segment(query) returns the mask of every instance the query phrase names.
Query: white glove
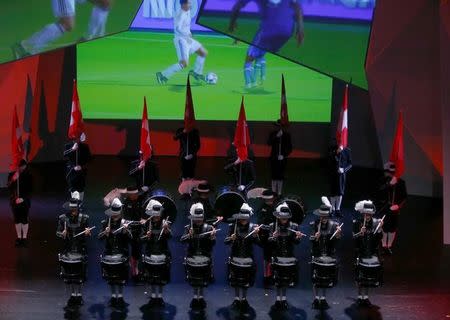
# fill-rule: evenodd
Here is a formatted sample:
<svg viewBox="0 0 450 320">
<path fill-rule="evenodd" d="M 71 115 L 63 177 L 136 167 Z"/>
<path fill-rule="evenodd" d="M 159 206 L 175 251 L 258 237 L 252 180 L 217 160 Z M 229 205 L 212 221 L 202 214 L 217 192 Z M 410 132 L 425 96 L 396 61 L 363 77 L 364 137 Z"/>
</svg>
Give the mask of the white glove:
<svg viewBox="0 0 450 320">
<path fill-rule="evenodd" d="M 283 135 L 283 131 L 281 130 L 278 131 L 276 136 L 279 138 Z"/>
<path fill-rule="evenodd" d="M 143 161 L 140 161 L 138 168 L 138 169 L 142 170 L 145 166 L 145 161 L 141 160 Z"/>
<path fill-rule="evenodd" d="M 283 155 L 278 155 L 278 160 L 281 161 L 285 158 L 284 157 Z"/>
<path fill-rule="evenodd" d="M 244 191 L 245 190 L 245 186 L 243 185 L 239 185 L 238 188 L 239 191 Z"/>
<path fill-rule="evenodd" d="M 396 204 L 395 204 L 391 206 L 390 209 L 392 211 L 398 211 L 399 210 L 399 206 Z"/>
<path fill-rule="evenodd" d="M 191 160 L 193 157 L 193 155 L 192 154 L 189 154 L 184 157 L 186 161 L 187 160 Z"/>
<path fill-rule="evenodd" d="M 75 151 L 78 149 L 78 143 L 74 143 L 73 147 L 72 145 L 72 150 Z"/>
<path fill-rule="evenodd" d="M 74 167 L 74 170 L 77 171 L 81 171 L 81 169 L 82 169 L 80 165 L 78 165 Z"/>
<path fill-rule="evenodd" d="M 24 202 L 24 199 L 19 197 L 19 199 L 18 197 L 15 201 L 16 204 L 20 204 L 20 203 Z"/>
<path fill-rule="evenodd" d="M 142 186 L 141 189 L 142 191 L 147 192 L 149 189 L 149 187 L 147 186 Z"/>
<path fill-rule="evenodd" d="M 338 170 L 339 173 L 344 173 L 344 168 L 340 167 Z"/>
<path fill-rule="evenodd" d="M 397 177 L 394 176 L 390 181 L 390 185 L 395 185 L 398 181 Z"/>
</svg>

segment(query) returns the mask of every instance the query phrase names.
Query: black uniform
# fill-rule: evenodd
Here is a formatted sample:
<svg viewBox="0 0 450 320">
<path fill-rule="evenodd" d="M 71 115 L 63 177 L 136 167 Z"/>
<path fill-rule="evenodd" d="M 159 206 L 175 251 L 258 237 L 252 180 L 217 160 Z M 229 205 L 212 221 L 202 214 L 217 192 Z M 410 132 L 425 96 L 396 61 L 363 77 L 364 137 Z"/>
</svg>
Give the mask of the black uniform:
<svg viewBox="0 0 450 320">
<path fill-rule="evenodd" d="M 399 178 L 395 185 L 390 185 L 391 177 L 387 177 L 383 179 L 379 192 L 379 207 L 384 210 L 381 210 L 381 214 L 386 216 L 384 220 L 383 229 L 384 232 L 396 232 L 398 228 L 399 211 L 404 204 L 406 200 L 407 196 L 407 191 L 405 181 Z M 391 211 L 390 207 L 395 204 L 399 206 L 399 210 L 395 211 Z"/>
<path fill-rule="evenodd" d="M 86 181 L 85 180 L 87 172 L 86 164 L 90 161 L 91 157 L 91 153 L 89 147 L 86 143 L 78 142 L 78 150 L 69 152 L 65 156 L 66 162 L 66 178 L 70 192 L 78 191 L 79 192 L 84 192 Z M 65 144 L 65 152 L 72 148 L 75 142 Z M 81 166 L 81 170 L 77 171 L 74 169 L 77 165 Z"/>
<path fill-rule="evenodd" d="M 312 243 L 312 249 L 311 253 L 313 257 L 327 256 L 335 258 L 336 253 L 335 246 L 338 240 L 335 236 L 332 240 L 331 237 L 335 232 L 339 225 L 336 221 L 328 220 L 326 224 L 321 224 L 320 219 L 316 219 L 315 221 L 310 223 L 312 230 L 312 235 L 311 239 Z M 319 223 L 320 225 L 320 231 L 321 235 L 318 240 L 315 240 L 314 235 L 319 229 Z"/>
<path fill-rule="evenodd" d="M 366 231 L 364 235 L 357 235 L 360 231 L 364 223 L 364 219 L 357 219 L 353 220 L 353 232 L 356 243 L 355 249 L 357 258 L 369 258 L 373 256 L 379 256 L 379 247 L 382 235 L 379 229 L 376 235 L 374 232 L 381 220 L 380 219 L 373 218 L 365 223 Z"/>
<path fill-rule="evenodd" d="M 7 184 L 10 196 L 10 204 L 14 217 L 14 224 L 28 224 L 28 215 L 31 204 L 30 197 L 31 199 L 32 185 L 32 177 L 30 172 L 27 167 L 19 176 L 19 194 L 17 194 L 18 189 L 17 186 L 17 179 L 13 181 L 11 180 L 16 172 L 10 172 L 8 176 L 8 182 Z M 20 197 L 25 201 L 19 204 L 16 203 L 16 199 Z"/>
<path fill-rule="evenodd" d="M 340 153 L 336 154 L 336 147 L 331 149 L 329 156 L 329 167 L 330 185 L 331 189 L 330 192 L 331 196 L 340 196 L 344 195 L 345 191 L 346 181 L 346 173 L 351 169 L 352 165 L 351 150 L 348 148 L 344 148 Z M 344 168 L 344 173 L 339 173 L 339 168 Z"/>
<path fill-rule="evenodd" d="M 158 164 L 152 160 L 148 159 L 145 164 L 145 167 L 142 169 L 137 169 L 140 163 L 140 160 L 136 160 L 131 163 L 131 168 L 130 172 L 132 172 L 130 175 L 135 179 L 136 185 L 140 190 L 144 186 L 150 187 L 159 181 L 159 171 Z"/>
<path fill-rule="evenodd" d="M 290 133 L 283 130 L 283 133 L 281 137 L 277 137 L 278 130 L 274 130 L 276 131 L 271 132 L 267 143 L 271 148 L 270 160 L 271 174 L 272 180 L 284 180 L 284 175 L 287 163 L 287 157 L 291 154 L 292 150 L 292 146 L 291 137 Z M 283 160 L 278 160 L 279 155 L 284 156 Z"/>
<path fill-rule="evenodd" d="M 179 155 L 181 163 L 182 178 L 194 178 L 195 174 L 195 170 L 197 159 L 197 153 L 199 150 L 201 145 L 200 142 L 200 137 L 198 129 L 193 129 L 187 133 L 183 132 L 183 128 L 178 128 L 175 134 L 174 140 L 179 140 Z M 185 160 L 185 156 L 189 155 L 190 154 L 194 157 L 189 160 Z"/>
<path fill-rule="evenodd" d="M 89 228 L 89 216 L 85 214 L 80 213 L 74 217 L 70 212 L 60 215 L 58 219 L 58 223 L 56 235 L 64 241 L 64 244 L 62 253 L 77 253 L 85 256 L 87 255 L 86 242 L 85 236 L 82 235 L 75 238 L 73 236 L 85 230 L 85 228 Z M 62 237 L 62 233 L 66 227 L 67 233 L 65 238 Z"/>
<path fill-rule="evenodd" d="M 123 202 L 123 207 L 122 211 L 123 217 L 126 220 L 136 222 L 129 225 L 129 229 L 131 233 L 132 237 L 130 241 L 131 247 L 131 255 L 136 261 L 140 259 L 141 255 L 140 243 L 140 239 L 142 228 L 141 224 L 139 223 L 142 218 L 144 218 L 144 211 L 142 207 L 142 202 L 141 198 L 136 199 L 138 200 L 133 201 L 127 198 Z"/>
<path fill-rule="evenodd" d="M 299 232 L 298 224 L 289 221 L 286 225 L 278 224 L 278 230 L 275 230 L 276 223 L 270 223 L 270 229 L 271 235 L 268 240 L 270 242 L 272 250 L 272 257 L 295 257 L 294 252 L 295 247 L 301 240 L 296 238 L 296 234 L 288 229 L 288 228 Z M 279 231 L 279 236 L 275 238 L 271 236 L 274 231 Z"/>
<path fill-rule="evenodd" d="M 183 236 L 181 238 L 181 242 L 188 244 L 187 253 L 187 257 L 198 256 L 205 256 L 210 258 L 212 254 L 212 250 L 214 246 L 216 241 L 211 238 L 210 234 L 199 236 L 202 233 L 208 232 L 213 230 L 213 226 L 206 223 L 204 223 L 201 225 L 196 225 L 194 222 L 193 227 L 193 236 L 191 239 L 189 236 L 189 231 L 192 225 L 186 225 Z"/>
</svg>

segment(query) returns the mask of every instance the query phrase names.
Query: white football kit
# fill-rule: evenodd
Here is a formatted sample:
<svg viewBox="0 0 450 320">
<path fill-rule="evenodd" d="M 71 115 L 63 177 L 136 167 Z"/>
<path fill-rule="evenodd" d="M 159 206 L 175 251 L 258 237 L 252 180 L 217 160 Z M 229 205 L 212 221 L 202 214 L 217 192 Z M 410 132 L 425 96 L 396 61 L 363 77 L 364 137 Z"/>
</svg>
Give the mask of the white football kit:
<svg viewBox="0 0 450 320">
<path fill-rule="evenodd" d="M 180 61 L 184 60 L 184 61 L 188 62 L 189 56 L 199 50 L 202 46 L 199 42 L 192 38 L 192 35 L 190 30 L 191 20 L 191 16 L 190 11 L 185 11 L 180 9 L 174 18 L 174 44 L 176 49 L 178 60 Z"/>
<path fill-rule="evenodd" d="M 75 16 L 76 10 L 75 5 L 84 3 L 88 0 L 52 0 L 52 6 L 53 12 L 55 17 L 60 18 L 67 17 L 71 17 Z"/>
</svg>

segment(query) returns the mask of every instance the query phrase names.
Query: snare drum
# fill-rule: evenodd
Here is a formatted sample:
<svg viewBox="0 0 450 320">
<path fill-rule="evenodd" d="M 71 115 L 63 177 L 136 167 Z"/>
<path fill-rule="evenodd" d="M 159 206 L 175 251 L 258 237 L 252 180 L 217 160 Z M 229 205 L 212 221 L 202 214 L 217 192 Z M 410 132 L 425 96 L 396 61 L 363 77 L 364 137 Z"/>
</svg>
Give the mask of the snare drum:
<svg viewBox="0 0 450 320">
<path fill-rule="evenodd" d="M 204 256 L 193 256 L 191 257 L 186 257 L 184 263 L 185 265 L 186 279 L 191 286 L 196 287 L 205 287 L 211 282 L 212 278 L 212 269 L 211 258 Z"/>
<path fill-rule="evenodd" d="M 293 287 L 297 282 L 298 278 L 297 263 L 297 259 L 294 257 L 273 257 L 272 260 L 273 279 L 274 279 L 275 286 L 280 287 Z"/>
<path fill-rule="evenodd" d="M 248 258 L 230 257 L 228 263 L 228 279 L 231 287 L 242 287 L 247 288 L 253 286 L 255 278 L 256 268 L 252 258 Z"/>
<path fill-rule="evenodd" d="M 316 287 L 323 288 L 329 288 L 333 287 L 337 284 L 338 276 L 338 268 L 336 259 L 329 256 L 322 256 L 318 257 L 313 257 L 311 265 L 311 276 L 312 282 Z"/>
<path fill-rule="evenodd" d="M 170 258 L 163 254 L 157 255 L 143 255 L 142 259 L 144 267 L 144 276 L 148 284 L 153 285 L 165 285 L 170 282 Z"/>
<path fill-rule="evenodd" d="M 101 256 L 102 277 L 111 284 L 116 282 L 122 284 L 127 280 L 128 276 L 128 259 L 126 256 L 119 254 L 113 255 L 107 255 Z"/>
<path fill-rule="evenodd" d="M 64 254 L 59 254 L 58 257 L 60 265 L 60 275 L 64 282 L 69 283 L 83 283 L 86 279 L 86 261 L 85 256 L 78 253 L 68 253 Z"/>
<path fill-rule="evenodd" d="M 369 258 L 358 258 L 356 265 L 356 274 L 355 279 L 358 284 L 363 287 L 378 287 L 382 285 L 383 279 L 383 270 L 381 262 L 377 256 L 373 256 Z"/>
<path fill-rule="evenodd" d="M 230 217 L 234 214 L 239 211 L 243 203 L 246 201 L 244 195 L 236 188 L 232 186 L 223 186 L 218 188 L 215 204 L 215 208 L 220 216 Z"/>
</svg>

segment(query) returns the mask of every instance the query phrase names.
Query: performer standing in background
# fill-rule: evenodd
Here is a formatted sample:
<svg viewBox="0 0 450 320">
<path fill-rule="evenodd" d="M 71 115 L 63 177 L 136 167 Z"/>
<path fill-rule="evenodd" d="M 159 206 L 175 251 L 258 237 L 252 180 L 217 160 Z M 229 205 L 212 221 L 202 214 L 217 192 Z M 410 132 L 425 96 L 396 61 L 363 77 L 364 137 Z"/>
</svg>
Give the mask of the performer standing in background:
<svg viewBox="0 0 450 320">
<path fill-rule="evenodd" d="M 383 232 L 382 245 L 384 254 L 393 254 L 391 249 L 397 233 L 400 210 L 404 205 L 407 197 L 407 192 L 406 185 L 404 180 L 395 176 L 396 170 L 395 164 L 391 163 L 387 163 L 385 166 L 385 175 L 383 180 L 379 189 L 379 197 L 382 210 L 380 210 L 385 216 L 383 227 Z"/>
<path fill-rule="evenodd" d="M 263 260 L 264 287 L 266 290 L 266 296 L 267 294 L 267 290 L 271 287 L 272 283 L 272 279 L 271 258 L 272 257 L 271 246 L 268 240 L 270 235 L 268 228 L 262 228 L 259 233 L 260 240 L 259 244 L 260 244 L 263 250 Z M 264 201 L 263 205 L 258 212 L 257 217 L 257 223 L 260 225 L 265 225 L 267 226 L 275 222 L 274 211 L 275 211 L 274 204 L 276 194 L 270 190 L 264 190 L 261 197 Z"/>
<path fill-rule="evenodd" d="M 332 207 L 332 213 L 339 217 L 342 215 L 340 210 L 343 197 L 345 193 L 346 183 L 346 177 L 347 173 L 352 167 L 351 151 L 348 147 L 344 147 L 335 145 L 331 147 L 329 155 L 329 173 L 331 190 L 330 191 L 330 200 Z"/>
<path fill-rule="evenodd" d="M 83 304 L 81 289 L 82 285 L 86 279 L 87 259 L 87 255 L 86 238 L 92 234 L 89 227 L 89 216 L 80 212 L 80 207 L 81 202 L 79 193 L 76 191 L 72 193 L 70 201 L 63 206 L 68 212 L 59 216 L 56 235 L 63 240 L 63 250 L 59 255 L 59 259 L 61 267 L 61 276 L 66 284 L 70 286 L 71 292 L 71 296 L 68 302 L 68 306 L 74 306 Z"/>
<path fill-rule="evenodd" d="M 355 279 L 358 286 L 358 296 L 357 305 L 370 306 L 369 295 L 369 287 L 379 287 L 382 283 L 382 265 L 379 258 L 379 247 L 383 224 L 383 220 L 374 218 L 375 208 L 371 200 L 364 200 L 359 202 L 355 206 L 355 210 L 360 213 L 363 217 L 353 220 L 353 238 L 355 239 L 356 259 L 356 272 Z"/>
<path fill-rule="evenodd" d="M 88 145 L 85 141 L 86 137 L 84 133 L 80 136 L 80 139 L 76 139 L 71 142 L 66 144 L 65 147 L 64 156 L 66 160 L 66 178 L 69 189 L 68 191 L 72 193 L 76 191 L 80 193 L 80 201 L 83 201 L 84 197 L 84 192 L 86 184 L 87 164 L 91 158 L 91 154 L 90 149 Z"/>
<path fill-rule="evenodd" d="M 253 244 L 259 242 L 259 227 L 250 222 L 250 218 L 252 214 L 252 208 L 245 202 L 241 207 L 240 212 L 233 216 L 235 222 L 229 225 L 229 233 L 225 240 L 225 244 L 231 245 L 231 251 L 228 263 L 228 279 L 229 283 L 235 290 L 235 297 L 232 307 L 247 309 L 249 306 L 247 299 L 247 292 L 248 288 L 254 285 L 256 269 L 253 256 Z"/>
<path fill-rule="evenodd" d="M 151 199 L 147 206 L 145 212 L 149 217 L 143 227 L 143 236 L 140 238 L 144 241 L 145 247 L 143 259 L 144 261 L 144 273 L 146 282 L 150 285 L 151 298 L 149 304 L 153 306 L 163 307 L 165 304 L 162 296 L 163 292 L 163 286 L 170 282 L 170 275 L 171 253 L 168 245 L 168 241 L 172 236 L 170 226 L 168 221 L 162 219 L 163 208 L 161 202 Z"/>
<path fill-rule="evenodd" d="M 195 177 L 195 171 L 197 159 L 197 154 L 201 146 L 200 141 L 200 137 L 198 129 L 194 128 L 189 131 L 183 128 L 178 128 L 174 136 L 174 140 L 179 141 L 179 154 L 181 165 L 181 176 L 183 181 L 187 179 L 191 179 Z"/>
<path fill-rule="evenodd" d="M 18 169 L 9 173 L 7 182 L 10 198 L 10 204 L 13 214 L 17 237 L 15 243 L 15 247 L 27 247 L 27 239 L 29 228 L 29 219 L 28 217 L 31 204 L 32 181 L 32 177 L 25 159 L 20 160 Z"/>
<path fill-rule="evenodd" d="M 236 148 L 233 142 L 227 153 L 228 163 L 225 167 L 225 172 L 231 175 L 233 183 L 239 191 L 244 192 L 248 191 L 253 185 L 255 181 L 256 177 L 255 169 L 254 164 L 254 156 L 253 152 L 249 146 L 248 149 L 248 158 L 244 161 L 240 160 L 237 154 Z"/>
<path fill-rule="evenodd" d="M 212 270 L 212 260 L 211 262 L 212 250 L 216 241 L 216 229 L 211 225 L 204 222 L 204 209 L 202 203 L 194 203 L 190 209 L 190 217 L 191 223 L 185 227 L 184 233 L 180 240 L 188 245 L 186 259 L 185 257 L 186 279 L 193 288 L 194 295 L 190 305 L 191 309 L 206 309 L 206 302 L 204 299 L 203 290 L 211 281 L 213 277 Z"/>
<path fill-rule="evenodd" d="M 131 165 L 131 169 L 129 175 L 135 179 L 136 186 L 141 190 L 145 192 L 149 191 L 155 184 L 159 182 L 159 171 L 158 164 L 150 158 L 146 161 L 141 160 L 141 156 L 139 159 L 132 161 Z M 150 149 L 153 150 L 153 148 Z"/>
<path fill-rule="evenodd" d="M 124 196 L 123 205 L 123 215 L 124 219 L 130 221 L 129 229 L 132 235 L 130 242 L 131 248 L 131 254 L 130 261 L 131 273 L 134 281 L 139 281 L 139 259 L 141 258 L 141 254 L 140 239 L 142 226 L 144 215 L 143 216 L 142 200 L 141 196 L 137 187 L 131 186 L 127 188 Z"/>
<path fill-rule="evenodd" d="M 274 305 L 274 309 L 287 309 L 288 305 L 286 295 L 287 288 L 292 287 L 296 284 L 298 279 L 297 260 L 294 254 L 294 246 L 299 243 L 304 234 L 298 230 L 298 225 L 290 221 L 292 215 L 288 205 L 284 202 L 276 207 L 274 214 L 276 221 L 270 225 L 270 230 L 272 233 L 268 240 L 271 244 L 272 248 L 272 267 L 274 274 L 274 281 L 277 291 L 276 301 Z"/>
<path fill-rule="evenodd" d="M 323 204 L 314 212 L 319 218 L 311 222 L 312 232 L 310 239 L 312 243 L 312 248 L 311 252 L 312 258 L 312 276 L 314 300 L 312 305 L 314 309 L 328 309 L 329 306 L 326 300 L 326 289 L 335 286 L 337 281 L 337 266 L 335 245 L 337 240 L 341 238 L 341 227 L 337 222 L 330 219 L 330 215 L 332 206 L 326 197 L 322 197 Z M 319 293 L 322 288 L 322 294 Z"/>
<path fill-rule="evenodd" d="M 282 189 L 287 162 L 287 157 L 292 153 L 292 148 L 291 135 L 287 130 L 287 126 L 283 126 L 280 118 L 275 124 L 277 127 L 277 129 L 271 132 L 267 143 L 271 148 L 270 161 L 271 173 L 271 177 L 272 191 L 278 194 L 279 197 L 282 193 Z"/>
</svg>

